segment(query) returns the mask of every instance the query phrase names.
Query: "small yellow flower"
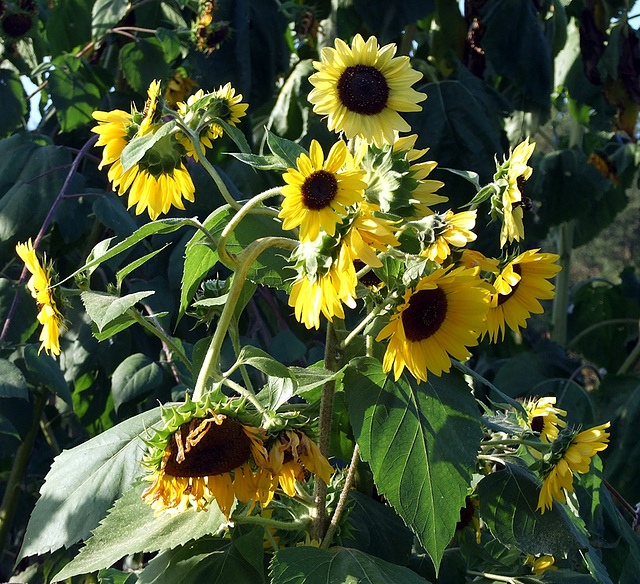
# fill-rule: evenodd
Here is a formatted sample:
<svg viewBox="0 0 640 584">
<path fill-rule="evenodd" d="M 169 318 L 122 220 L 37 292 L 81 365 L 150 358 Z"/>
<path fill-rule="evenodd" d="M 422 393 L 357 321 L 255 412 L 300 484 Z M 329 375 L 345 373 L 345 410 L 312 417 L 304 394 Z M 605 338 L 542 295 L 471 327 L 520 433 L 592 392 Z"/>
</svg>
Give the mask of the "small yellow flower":
<svg viewBox="0 0 640 584">
<path fill-rule="evenodd" d="M 321 53 L 321 61 L 312 63 L 317 71 L 308 79 L 314 88 L 309 95 L 309 101 L 313 104 L 315 113 L 328 116 L 328 128 L 337 132 L 344 132 L 348 140 L 358 135 L 368 142 L 374 142 L 379 147 L 386 143 L 393 144 L 396 131 L 408 132 L 411 128 L 398 112 L 421 112 L 421 107 L 417 104 L 425 99 L 426 95 L 416 91 L 410 87 L 422 78 L 422 74 L 411 68 L 408 56 L 394 57 L 396 50 L 395 43 L 380 48 L 376 38 L 372 36 L 366 41 L 357 33 L 350 48 L 342 39 L 336 39 L 335 48 L 325 47 Z"/>
<path fill-rule="evenodd" d="M 421 280 L 414 289 L 407 289 L 403 297 L 404 302 L 391 317 L 390 322 L 378 333 L 377 342 L 391 336 L 383 361 L 383 370 L 388 373 L 392 368 L 397 381 L 405 366 L 418 381 L 427 381 L 427 370 L 437 376 L 449 371 L 451 366 L 450 356 L 464 361 L 471 355 L 467 347 L 478 345 L 477 338 L 484 325 L 488 302 L 487 293 L 476 271 L 461 267 L 451 271 L 441 268 Z"/>
<path fill-rule="evenodd" d="M 472 231 L 475 226 L 477 210 L 454 213 L 450 209 L 442 218 L 441 223 L 435 230 L 435 241 L 426 247 L 426 249 L 420 254 L 441 265 L 451 254 L 451 247 L 460 248 L 464 247 L 467 243 L 473 241 L 477 238 L 476 234 Z"/>
<path fill-rule="evenodd" d="M 31 274 L 27 287 L 36 301 L 39 309 L 38 320 L 43 327 L 39 338 L 41 345 L 39 352 L 44 348 L 47 353 L 57 356 L 60 354 L 60 346 L 59 342 L 60 328 L 63 324 L 63 317 L 58 309 L 53 296 L 53 290 L 51 286 L 51 267 L 45 270 L 38 259 L 30 238 L 26 243 L 17 243 L 16 252 L 25 264 L 26 268 Z"/>
<path fill-rule="evenodd" d="M 528 553 L 524 564 L 530 565 L 533 573 L 536 574 L 540 574 L 549 569 L 558 569 L 558 567 L 554 565 L 555 561 L 554 556 L 550 555 L 543 555 L 538 557 L 529 554 Z"/>
<path fill-rule="evenodd" d="M 334 144 L 325 160 L 321 145 L 314 139 L 310 147 L 309 156 L 302 154 L 297 160 L 297 169 L 291 168 L 282 176 L 287 185 L 282 188 L 284 198 L 279 216 L 283 221 L 283 229 L 293 229 L 300 226 L 300 242 L 314 241 L 320 233 L 321 229 L 331 236 L 335 235 L 336 223 L 342 223 L 347 207 L 361 201 L 366 184 L 363 180 L 364 171 L 357 170 L 341 170 L 347 157 L 346 143 L 341 140 Z"/>
<path fill-rule="evenodd" d="M 487 326 L 482 335 L 488 334 L 491 342 L 496 342 L 500 336 L 503 340 L 505 333 L 505 325 L 517 333 L 521 327 L 526 327 L 526 321 L 533 314 L 539 314 L 544 312 L 539 300 L 544 299 L 550 299 L 554 297 L 554 285 L 549 281 L 562 268 L 554 263 L 560 258 L 557 254 L 539 253 L 538 248 L 522 253 L 504 267 L 493 283 L 495 291 L 490 298 L 490 308 L 487 318 Z"/>
<path fill-rule="evenodd" d="M 546 509 L 552 509 L 553 498 L 562 503 L 566 502 L 564 491 L 573 492 L 573 472 L 584 474 L 589 471 L 592 457 L 598 452 L 605 450 L 608 444 L 610 434 L 605 430 L 610 427 L 610 422 L 603 424 L 581 432 L 575 435 L 561 457 L 545 475 L 543 485 L 541 489 L 537 508 L 543 515 Z"/>
<path fill-rule="evenodd" d="M 567 412 L 559 408 L 555 407 L 556 401 L 556 397 L 544 397 L 537 399 L 528 401 L 523 405 L 527 413 L 529 426 L 540 438 L 542 442 L 551 443 L 558 437 L 559 429 L 566 427 L 566 422 L 559 417 L 566 416 Z"/>
</svg>

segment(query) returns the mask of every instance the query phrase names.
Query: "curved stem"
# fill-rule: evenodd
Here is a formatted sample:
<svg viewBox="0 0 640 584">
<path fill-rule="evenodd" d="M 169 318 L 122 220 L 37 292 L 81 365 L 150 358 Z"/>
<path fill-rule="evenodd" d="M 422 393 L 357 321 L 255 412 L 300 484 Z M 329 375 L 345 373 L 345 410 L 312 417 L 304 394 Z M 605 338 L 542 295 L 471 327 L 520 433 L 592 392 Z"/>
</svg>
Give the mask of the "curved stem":
<svg viewBox="0 0 640 584">
<path fill-rule="evenodd" d="M 246 515 L 238 516 L 233 515 L 232 518 L 233 523 L 238 524 L 250 524 L 261 525 L 267 527 L 271 527 L 275 529 L 292 530 L 306 529 L 306 521 L 296 521 L 292 522 L 280 521 L 256 515 L 244 516 Z"/>
<path fill-rule="evenodd" d="M 578 342 L 595 330 L 605 326 L 625 324 L 623 325 L 632 324 L 637 324 L 639 319 L 627 318 L 619 318 L 617 319 L 610 319 L 598 322 L 588 327 L 574 336 L 571 340 L 567 342 L 567 348 L 575 347 Z"/>
<path fill-rule="evenodd" d="M 257 399 L 254 392 L 251 390 L 243 387 L 229 378 L 222 378 L 221 381 L 226 385 L 232 389 L 237 393 L 252 403 L 261 414 L 265 413 L 265 409 L 262 405 Z"/>
<path fill-rule="evenodd" d="M 623 375 L 627 373 L 631 368 L 640 358 L 640 338 L 634 348 L 625 360 L 619 369 L 616 375 Z"/>
<path fill-rule="evenodd" d="M 340 344 L 341 349 L 346 347 L 354 338 L 358 336 L 361 331 L 375 318 L 380 311 L 382 307 L 377 307 L 370 311 L 367 315 L 349 334 Z"/>
<path fill-rule="evenodd" d="M 344 511 L 349 493 L 355 474 L 359 459 L 359 447 L 356 442 L 354 449 L 350 465 L 340 497 L 338 504 L 332 518 L 328 529 L 320 547 L 323 549 L 328 549 L 331 544 L 340 519 Z"/>
<path fill-rule="evenodd" d="M 186 356 L 182 351 L 166 333 L 161 327 L 152 325 L 146 318 L 135 309 L 131 308 L 127 312 L 135 321 L 148 331 L 161 340 L 162 343 L 177 357 L 184 363 L 190 373 L 192 373 L 192 365 Z"/>
<path fill-rule="evenodd" d="M 193 397 L 194 402 L 201 399 L 204 393 L 207 382 L 213 371 L 217 369 L 220 351 L 248 273 L 255 259 L 264 251 L 270 247 L 281 247 L 285 249 L 293 249 L 298 243 L 288 238 L 278 237 L 268 237 L 256 240 L 239 255 L 237 259 L 241 261 L 240 265 L 233 278 L 228 298 L 225 304 L 197 379 Z"/>
</svg>

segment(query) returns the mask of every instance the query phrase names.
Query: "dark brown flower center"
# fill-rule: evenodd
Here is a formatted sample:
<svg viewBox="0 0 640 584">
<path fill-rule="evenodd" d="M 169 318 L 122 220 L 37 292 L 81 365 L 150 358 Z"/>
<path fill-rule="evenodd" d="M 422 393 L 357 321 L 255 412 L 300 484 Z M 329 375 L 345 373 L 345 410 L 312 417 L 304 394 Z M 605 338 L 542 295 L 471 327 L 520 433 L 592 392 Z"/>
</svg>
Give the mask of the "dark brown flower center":
<svg viewBox="0 0 640 584">
<path fill-rule="evenodd" d="M 32 28 L 32 21 L 30 16 L 25 13 L 8 14 L 2 22 L 2 28 L 6 35 L 13 38 L 19 38 L 26 34 Z"/>
<path fill-rule="evenodd" d="M 520 280 L 513 286 L 512 286 L 511 290 L 507 295 L 498 294 L 498 298 L 497 305 L 499 306 L 508 300 L 513 296 L 520 284 L 521 280 Z M 521 269 L 518 263 L 513 265 L 513 270 L 516 274 L 521 275 Z"/>
<path fill-rule="evenodd" d="M 530 424 L 532 431 L 538 434 L 542 433 L 544 426 L 544 416 L 540 415 L 541 416 L 536 416 L 532 419 Z"/>
<path fill-rule="evenodd" d="M 251 454 L 251 440 L 244 432 L 242 424 L 233 419 L 225 418 L 219 426 L 212 419 L 201 431 L 204 435 L 195 443 L 194 432 L 206 419 L 197 418 L 180 426 L 171 439 L 170 446 L 170 453 L 163 472 L 171 476 L 182 477 L 197 477 L 210 476 L 225 473 L 239 467 L 249 459 Z M 184 458 L 182 462 L 178 462 L 181 449 L 179 443 L 184 447 Z"/>
<path fill-rule="evenodd" d="M 375 115 L 383 111 L 388 101 L 390 90 L 385 77 L 379 70 L 372 66 L 359 64 L 354 66 L 347 67 L 338 80 L 337 86 L 339 101 L 350 111 L 364 115 Z"/>
<path fill-rule="evenodd" d="M 439 288 L 429 290 L 422 290 L 416 293 L 410 298 L 408 308 L 403 311 L 401 316 L 406 338 L 412 342 L 418 342 L 427 339 L 437 332 L 445 319 L 447 312 L 448 303 L 445 292 Z"/>
<path fill-rule="evenodd" d="M 333 173 L 324 170 L 320 170 L 314 172 L 306 178 L 301 188 L 301 191 L 304 201 L 306 207 L 311 210 L 317 211 L 329 206 L 336 196 L 338 189 L 338 181 Z"/>
</svg>

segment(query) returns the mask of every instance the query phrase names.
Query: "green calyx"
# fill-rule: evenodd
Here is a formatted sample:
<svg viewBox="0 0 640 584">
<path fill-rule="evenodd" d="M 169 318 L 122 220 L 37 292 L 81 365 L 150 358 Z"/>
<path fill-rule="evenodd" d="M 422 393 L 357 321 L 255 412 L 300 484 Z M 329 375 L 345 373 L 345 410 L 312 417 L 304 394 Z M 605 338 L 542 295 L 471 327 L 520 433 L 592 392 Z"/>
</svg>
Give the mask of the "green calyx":
<svg viewBox="0 0 640 584">
<path fill-rule="evenodd" d="M 549 473 L 560 461 L 569 448 L 576 435 L 579 433 L 579 429 L 574 429 L 566 426 L 565 428 L 561 429 L 556 439 L 551 445 L 551 448 L 543 454 L 542 459 L 538 462 L 540 474 L 546 477 Z"/>
<path fill-rule="evenodd" d="M 184 148 L 175 138 L 173 134 L 169 134 L 156 142 L 147 150 L 142 158 L 138 163 L 141 170 L 146 170 L 157 179 L 160 175 L 165 174 L 171 175 L 175 169 L 182 165 L 182 160 L 186 152 Z"/>
</svg>

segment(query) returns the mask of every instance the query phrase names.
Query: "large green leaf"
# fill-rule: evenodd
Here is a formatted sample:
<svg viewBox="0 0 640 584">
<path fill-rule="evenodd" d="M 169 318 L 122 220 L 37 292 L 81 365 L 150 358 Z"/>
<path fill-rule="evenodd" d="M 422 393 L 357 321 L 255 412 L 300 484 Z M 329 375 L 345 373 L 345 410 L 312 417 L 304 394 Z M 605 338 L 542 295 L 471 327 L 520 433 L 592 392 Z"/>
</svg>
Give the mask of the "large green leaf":
<svg viewBox="0 0 640 584">
<path fill-rule="evenodd" d="M 345 373 L 344 384 L 354 435 L 361 449 L 361 457 L 370 464 L 377 487 L 417 536 L 437 567 L 455 530 L 476 463 L 477 452 L 482 435 L 477 405 L 462 375 L 456 371 L 439 377 L 431 375 L 428 382 L 419 384 L 403 376 L 397 382 L 383 373 L 381 363 L 371 358 L 355 359 Z"/>
<path fill-rule="evenodd" d="M 62 580 L 75 575 L 88 573 L 110 566 L 124 556 L 141 552 L 151 552 L 170 549 L 206 535 L 218 532 L 227 521 L 216 505 L 211 505 L 207 512 L 197 512 L 192 508 L 182 513 L 176 514 L 164 513 L 156 517 L 151 506 L 142 501 L 141 493 L 149 483 L 140 483 L 127 491 L 115 504 L 107 516 L 94 531 L 78 555 L 55 576 L 55 580 Z"/>
<path fill-rule="evenodd" d="M 129 489 L 135 478 L 142 473 L 141 459 L 144 452 L 140 438 L 147 428 L 160 421 L 160 407 L 126 420 L 92 439 L 70 450 L 63 451 L 55 460 L 40 491 L 40 496 L 29 521 L 19 558 L 44 553 L 68 546 L 87 537 L 105 515 L 116 499 Z"/>
<path fill-rule="evenodd" d="M 81 293 L 81 297 L 87 313 L 96 326 L 101 333 L 112 323 L 117 319 L 122 316 L 139 301 L 153 294 L 153 291 L 146 291 L 138 292 L 121 297 L 115 296 L 110 294 L 86 291 Z M 135 322 L 132 316 L 131 322 Z"/>
<path fill-rule="evenodd" d="M 0 137 L 4 137 L 16 129 L 25 121 L 28 116 L 28 103 L 26 99 L 26 93 L 18 75 L 14 72 L 7 69 L 0 69 L 0 103 L 2 103 L 2 116 L 0 116 Z"/>
<path fill-rule="evenodd" d="M 186 584 L 199 584 L 205 581 L 209 584 L 259 584 L 265 582 L 263 562 L 264 550 L 264 528 L 259 527 L 237 537 L 234 530 L 231 541 L 218 538 L 205 537 L 191 544 L 163 552 L 151 561 L 140 574 L 139 584 L 163 584 L 167 582 Z"/>
<path fill-rule="evenodd" d="M 163 380 L 163 372 L 160 366 L 141 353 L 136 353 L 127 357 L 115 370 L 112 377 L 111 389 L 114 402 L 114 406 L 117 411 L 122 404 L 140 397 L 151 392 L 159 386 Z"/>
<path fill-rule="evenodd" d="M 92 13 L 92 38 L 95 40 L 101 38 L 123 18 L 131 6 L 129 0 L 96 0 L 93 6 Z"/>
<path fill-rule="evenodd" d="M 119 57 L 120 66 L 127 81 L 136 92 L 145 94 L 151 82 L 156 79 L 166 79 L 172 76 L 172 71 L 166 61 L 162 43 L 156 38 L 140 39 L 136 42 L 128 43 L 120 50 Z"/>
<path fill-rule="evenodd" d="M 308 546 L 279 549 L 275 554 L 270 565 L 273 584 L 387 584 L 427 584 L 426 580 L 407 568 L 390 563 L 357 550 L 344 548 L 335 548 L 331 551 Z"/>
<path fill-rule="evenodd" d="M 10 362 L 4 359 L 0 359 L 0 398 L 17 398 L 29 400 L 29 392 L 25 378 L 20 369 Z"/>
<path fill-rule="evenodd" d="M 536 510 L 540 488 L 539 482 L 531 472 L 515 464 L 506 464 L 504 470 L 493 473 L 482 479 L 478 485 L 478 492 L 480 503 L 480 514 L 495 537 L 508 546 L 514 546 L 526 553 L 537 555 L 545 554 L 558 556 L 575 552 L 580 548 L 587 548 L 590 544 L 583 534 L 576 529 L 562 506 L 555 505 L 543 514 Z"/>
<path fill-rule="evenodd" d="M 91 39 L 91 4 L 82 0 L 60 0 L 53 4 L 49 13 L 46 29 L 47 38 L 53 54 L 59 54 L 65 52 L 73 52 L 74 48 L 88 44 Z"/>
</svg>

